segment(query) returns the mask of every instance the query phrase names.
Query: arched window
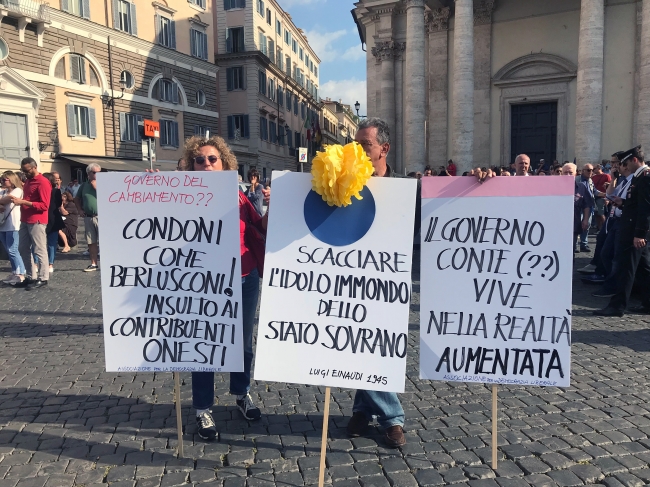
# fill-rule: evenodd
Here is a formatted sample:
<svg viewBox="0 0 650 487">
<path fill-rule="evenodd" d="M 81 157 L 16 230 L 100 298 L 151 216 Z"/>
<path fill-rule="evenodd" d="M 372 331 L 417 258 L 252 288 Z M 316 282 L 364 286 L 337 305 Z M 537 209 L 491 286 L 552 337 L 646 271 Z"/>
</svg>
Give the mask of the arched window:
<svg viewBox="0 0 650 487">
<path fill-rule="evenodd" d="M 100 87 L 99 77 L 97 72 L 92 64 L 83 56 L 79 54 L 71 54 L 64 55 L 57 63 L 54 72 L 55 77 L 78 83 L 96 87 Z"/>
</svg>

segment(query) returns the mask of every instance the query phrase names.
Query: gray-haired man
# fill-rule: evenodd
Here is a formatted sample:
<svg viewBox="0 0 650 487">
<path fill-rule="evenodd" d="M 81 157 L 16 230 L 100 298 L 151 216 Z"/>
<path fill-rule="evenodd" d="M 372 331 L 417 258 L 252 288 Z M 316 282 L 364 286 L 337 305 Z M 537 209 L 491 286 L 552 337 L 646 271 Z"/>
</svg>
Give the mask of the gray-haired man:
<svg viewBox="0 0 650 487">
<path fill-rule="evenodd" d="M 353 416 L 348 423 L 347 430 L 348 435 L 352 437 L 358 437 L 364 434 L 372 417 L 376 415 L 378 423 L 385 429 L 384 440 L 388 446 L 394 448 L 404 445 L 406 441 L 403 431 L 405 415 L 399 399 L 396 393 L 379 391 L 357 390 L 355 396 L 353 408 Z M 373 176 L 380 177 L 393 177 L 393 169 L 387 164 L 386 157 L 390 149 L 390 135 L 388 125 L 382 120 L 378 118 L 368 118 L 360 121 L 355 139 L 363 148 L 370 159 L 375 170 Z"/>
<path fill-rule="evenodd" d="M 75 203 L 81 215 L 84 216 L 85 234 L 91 261 L 90 265 L 84 269 L 84 273 L 98 270 L 98 238 L 99 233 L 98 228 L 97 200 L 96 187 L 96 173 L 101 172 L 100 164 L 92 163 L 86 167 L 86 172 L 88 177 L 88 181 L 84 182 L 79 188 L 75 197 Z"/>
</svg>

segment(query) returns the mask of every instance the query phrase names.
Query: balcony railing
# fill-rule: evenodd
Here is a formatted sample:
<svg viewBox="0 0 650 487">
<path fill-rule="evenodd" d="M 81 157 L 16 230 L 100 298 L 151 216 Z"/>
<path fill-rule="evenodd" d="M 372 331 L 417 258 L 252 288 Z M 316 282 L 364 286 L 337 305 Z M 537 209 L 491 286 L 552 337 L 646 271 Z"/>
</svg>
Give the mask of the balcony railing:
<svg viewBox="0 0 650 487">
<path fill-rule="evenodd" d="M 0 8 L 8 11 L 9 16 L 14 17 L 27 17 L 35 21 L 50 22 L 49 4 L 39 0 L 0 0 Z"/>
</svg>

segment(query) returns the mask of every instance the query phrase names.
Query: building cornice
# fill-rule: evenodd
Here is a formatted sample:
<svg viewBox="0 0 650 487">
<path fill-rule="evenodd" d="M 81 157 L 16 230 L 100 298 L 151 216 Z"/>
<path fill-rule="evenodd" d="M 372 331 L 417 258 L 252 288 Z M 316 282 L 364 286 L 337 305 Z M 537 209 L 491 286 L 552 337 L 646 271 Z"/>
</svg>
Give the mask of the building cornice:
<svg viewBox="0 0 650 487">
<path fill-rule="evenodd" d="M 64 31 L 80 35 L 91 40 L 107 44 L 110 37 L 112 47 L 118 48 L 183 68 L 200 72 L 215 77 L 219 68 L 215 64 L 169 49 L 139 38 L 56 9 L 50 8 L 52 27 Z"/>
</svg>

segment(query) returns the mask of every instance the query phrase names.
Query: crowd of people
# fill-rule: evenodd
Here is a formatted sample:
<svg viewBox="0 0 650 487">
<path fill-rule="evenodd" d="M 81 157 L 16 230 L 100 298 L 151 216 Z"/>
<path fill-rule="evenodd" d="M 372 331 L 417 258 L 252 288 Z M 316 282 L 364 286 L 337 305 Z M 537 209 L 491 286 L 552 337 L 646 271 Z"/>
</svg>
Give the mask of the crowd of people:
<svg viewBox="0 0 650 487">
<path fill-rule="evenodd" d="M 650 314 L 650 256 L 647 245 L 650 228 L 650 170 L 645 164 L 641 146 L 613 155 L 611 160 L 595 166 L 586 163 L 578 176 L 576 164 L 541 161 L 536 170 L 532 170 L 530 158 L 523 153 L 507 168 L 477 168 L 462 174 L 476 178 L 482 183 L 496 176 L 566 175 L 574 177 L 574 243 L 576 251 L 589 251 L 588 236 L 592 220 L 598 233 L 594 257 L 589 265 L 582 269 L 586 282 L 603 284 L 603 290 L 593 295 L 612 298 L 609 305 L 595 313 L 606 316 L 622 316 L 626 311 L 635 277 L 640 280 L 644 294 L 643 305 L 635 311 Z M 12 274 L 3 282 L 30 290 L 45 285 L 53 268 L 57 245 L 65 252 L 76 245 L 76 228 L 79 216 L 83 216 L 91 263 L 85 271 L 97 271 L 99 255 L 96 174 L 102 170 L 96 163 L 87 167 L 88 181 L 78 186 L 75 181 L 61 192 L 61 179 L 56 173 L 40 175 L 35 160 L 26 157 L 21 164 L 21 173 L 5 172 L 0 179 L 0 241 L 9 254 Z M 252 183 L 239 196 L 242 303 L 244 341 L 244 372 L 230 373 L 230 393 L 236 396 L 236 403 L 244 418 L 252 421 L 261 419 L 261 411 L 254 405 L 250 393 L 254 324 L 259 294 L 259 279 L 262 274 L 268 213 L 263 211 L 263 203 L 269 203 L 270 188 L 262 185 L 258 171 L 252 169 L 247 176 Z M 401 447 L 406 441 L 403 430 L 405 414 L 396 393 L 358 389 L 355 396 L 352 416 L 347 427 L 348 436 L 355 437 L 364 435 L 371 420 L 375 417 L 384 431 L 384 440 L 388 447 Z M 238 169 L 236 158 L 222 137 L 193 136 L 186 141 L 184 157 L 178 163 L 178 171 L 217 171 Z M 386 123 L 376 117 L 361 120 L 355 138 L 369 157 L 374 169 L 373 177 L 392 177 L 397 176 L 385 159 L 390 149 L 390 132 Z M 192 372 L 192 395 L 199 437 L 214 440 L 218 433 L 210 410 L 214 403 L 214 372 Z M 455 176 L 457 168 L 451 160 L 437 171 L 427 166 L 421 173 L 410 173 L 410 177 Z M 416 226 L 419 221 L 416 207 Z"/>
<path fill-rule="evenodd" d="M 62 181 L 59 172 L 39 173 L 36 161 L 28 156 L 21 161 L 21 172 L 5 171 L 0 177 L 0 244 L 7 253 L 12 272 L 2 280 L 4 284 L 31 290 L 47 285 L 53 271 L 57 252 L 68 252 L 77 245 L 78 216 L 83 214 L 83 201 L 75 197 L 79 191 L 81 195 L 91 192 L 88 188 L 92 183 L 84 183 L 80 186 L 75 179 L 66 187 L 62 187 Z M 87 169 L 89 175 L 101 170 L 97 164 L 90 164 Z M 90 265 L 86 270 L 97 270 L 96 260 L 92 269 Z M 91 243 L 89 239 L 89 247 L 92 256 Z M 94 199 L 96 209 L 96 193 Z"/>
</svg>

